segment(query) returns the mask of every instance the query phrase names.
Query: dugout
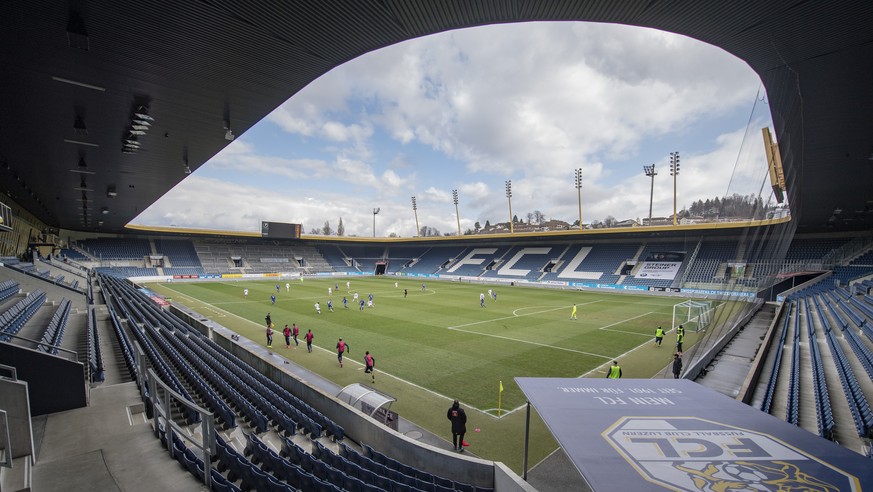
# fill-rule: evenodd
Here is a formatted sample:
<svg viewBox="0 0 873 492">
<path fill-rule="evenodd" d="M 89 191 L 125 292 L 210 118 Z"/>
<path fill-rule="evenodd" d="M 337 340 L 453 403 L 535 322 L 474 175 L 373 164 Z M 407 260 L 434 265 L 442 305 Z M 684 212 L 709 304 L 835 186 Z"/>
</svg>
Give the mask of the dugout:
<svg viewBox="0 0 873 492">
<path fill-rule="evenodd" d="M 337 395 L 337 398 L 396 431 L 398 430 L 398 414 L 390 410 L 391 405 L 397 400 L 393 397 L 381 392 L 358 383 L 353 383 L 341 389 Z"/>
</svg>

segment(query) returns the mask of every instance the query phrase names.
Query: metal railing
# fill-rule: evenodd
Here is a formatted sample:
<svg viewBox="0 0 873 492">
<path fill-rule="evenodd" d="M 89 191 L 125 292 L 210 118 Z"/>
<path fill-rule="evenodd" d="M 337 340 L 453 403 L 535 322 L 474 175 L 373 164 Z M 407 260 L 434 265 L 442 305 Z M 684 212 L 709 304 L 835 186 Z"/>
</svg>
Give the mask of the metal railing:
<svg viewBox="0 0 873 492">
<path fill-rule="evenodd" d="M 211 473 L 212 467 L 211 458 L 217 453 L 216 432 L 213 413 L 193 403 L 172 389 L 158 377 L 154 370 L 149 365 L 147 357 L 138 342 L 133 341 L 136 364 L 139 370 L 137 374 L 139 389 L 144 393 L 147 389 L 148 395 L 145 405 L 150 405 L 153 412 L 152 426 L 155 436 L 160 439 L 160 432 L 162 424 L 165 431 L 166 445 L 171 457 L 176 460 L 176 451 L 173 446 L 174 435 L 182 438 L 200 451 L 200 456 L 203 462 L 203 481 L 207 489 L 211 489 Z M 178 424 L 172 419 L 172 411 L 173 405 L 180 405 L 190 409 L 200 415 L 201 438 L 197 439 L 194 435 L 190 435 Z"/>
</svg>

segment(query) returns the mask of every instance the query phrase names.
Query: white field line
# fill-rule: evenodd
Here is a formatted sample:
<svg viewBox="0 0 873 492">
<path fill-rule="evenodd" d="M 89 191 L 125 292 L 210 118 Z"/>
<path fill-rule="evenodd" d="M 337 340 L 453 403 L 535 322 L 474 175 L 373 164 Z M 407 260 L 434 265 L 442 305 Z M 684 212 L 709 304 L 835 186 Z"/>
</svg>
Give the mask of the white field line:
<svg viewBox="0 0 873 492">
<path fill-rule="evenodd" d="M 637 346 L 614 358 L 615 361 L 643 347 L 647 346 L 652 342 L 646 341 Z M 596 372 L 603 374 L 606 372 L 599 368 L 604 366 L 602 365 L 589 371 L 579 376 L 579 378 L 582 378 L 589 374 Z"/>
<path fill-rule="evenodd" d="M 294 296 L 290 298 L 277 295 L 276 304 L 284 302 L 299 301 L 305 301 L 320 300 L 326 304 L 325 298 L 332 300 L 339 297 L 347 297 L 351 303 L 354 292 L 342 294 L 335 292 L 330 295 Z M 212 303 L 216 306 L 234 304 L 241 304 L 255 302 L 267 302 L 250 295 L 251 299 L 245 299 L 241 301 L 224 301 Z M 374 303 L 381 298 L 394 298 L 403 296 L 392 296 L 386 292 L 403 294 L 392 289 L 392 290 L 383 292 L 379 291 L 374 291 Z M 413 291 L 419 295 L 434 295 L 436 291 L 429 289 L 423 294 L 419 291 Z M 365 294 L 358 293 L 361 298 L 366 298 L 369 291 Z M 337 299 L 337 303 L 341 303 L 341 299 Z"/>
<path fill-rule="evenodd" d="M 537 463 L 532 466 L 527 470 L 530 471 L 534 469 L 539 465 L 549 458 L 554 454 L 562 448 L 559 446 L 554 450 Z"/>
<path fill-rule="evenodd" d="M 520 308 L 513 311 L 513 316 L 509 316 L 474 322 L 447 327 L 447 329 L 453 330 L 458 328 L 482 324 L 491 323 L 513 318 L 531 316 L 541 314 L 558 310 L 571 308 L 571 306 L 561 306 L 525 314 L 515 314 L 520 310 L 526 308 Z M 602 302 L 599 300 L 589 302 L 580 304 L 577 305 L 584 305 Z"/>
<path fill-rule="evenodd" d="M 632 332 L 628 331 L 612 329 L 608 328 L 600 328 L 600 330 L 618 333 L 633 335 L 644 336 L 649 338 L 653 338 L 653 336 L 636 332 Z"/>
<path fill-rule="evenodd" d="M 379 370 L 379 374 L 389 377 L 423 391 L 451 402 L 455 399 L 452 398 L 389 373 Z M 230 316 L 232 316 L 257 326 L 263 328 L 261 324 L 224 310 L 216 308 Z M 464 405 L 484 415 L 487 415 L 493 418 L 498 418 L 469 404 L 464 403 Z M 332 355 L 336 354 L 334 350 L 326 348 L 313 344 L 313 347 Z M 356 361 L 356 360 L 344 357 L 344 362 L 348 361 L 363 367 L 363 363 Z M 270 352 L 276 356 L 286 361 L 288 360 L 274 352 Z M 204 305 L 210 306 L 210 304 L 200 301 Z"/>
<path fill-rule="evenodd" d="M 636 319 L 654 313 L 648 312 L 631 318 L 598 328 L 599 330 L 614 331 L 620 331 L 618 330 L 612 330 L 607 328 L 609 327 Z M 647 345 L 647 341 L 632 349 L 616 357 L 610 357 L 600 356 L 608 359 L 609 360 L 615 360 L 624 356 L 643 346 Z M 604 365 L 601 365 L 579 376 L 581 378 L 592 373 L 597 372 L 605 375 L 605 371 L 599 370 Z M 522 405 L 513 409 L 504 411 L 504 415 L 508 415 L 525 408 L 526 404 L 522 404 Z M 631 332 L 621 332 L 631 334 L 640 335 L 642 334 Z M 466 330 L 458 330 L 462 332 Z M 589 354 L 593 356 L 597 354 Z M 527 343 L 533 343 L 532 341 Z"/>
<path fill-rule="evenodd" d="M 648 315 L 653 314 L 653 312 L 648 312 L 643 314 L 623 320 L 598 328 L 600 330 L 602 330 L 608 328 L 634 320 Z"/>
<path fill-rule="evenodd" d="M 533 345 L 565 351 L 602 358 L 609 360 L 613 358 L 608 356 L 562 347 L 547 344 L 516 338 L 478 332 L 450 327 L 449 330 L 458 331 L 478 335 L 513 341 Z"/>
</svg>

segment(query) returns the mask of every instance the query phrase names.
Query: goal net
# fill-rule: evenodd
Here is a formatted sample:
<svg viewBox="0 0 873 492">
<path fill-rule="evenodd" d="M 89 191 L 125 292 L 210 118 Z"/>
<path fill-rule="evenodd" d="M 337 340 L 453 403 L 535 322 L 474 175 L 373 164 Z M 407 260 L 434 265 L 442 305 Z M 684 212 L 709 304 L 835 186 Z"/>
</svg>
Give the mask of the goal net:
<svg viewBox="0 0 873 492">
<path fill-rule="evenodd" d="M 713 318 L 714 309 L 712 301 L 703 301 L 687 300 L 673 306 L 673 315 L 672 328 L 676 328 L 681 324 L 687 332 L 693 331 L 696 332 L 704 330 L 709 326 Z"/>
</svg>

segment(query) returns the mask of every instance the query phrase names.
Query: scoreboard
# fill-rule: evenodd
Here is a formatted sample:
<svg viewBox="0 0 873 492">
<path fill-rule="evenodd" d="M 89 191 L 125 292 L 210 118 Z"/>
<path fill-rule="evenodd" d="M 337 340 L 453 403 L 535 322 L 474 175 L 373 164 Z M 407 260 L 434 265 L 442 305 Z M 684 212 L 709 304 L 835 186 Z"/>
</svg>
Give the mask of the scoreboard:
<svg viewBox="0 0 873 492">
<path fill-rule="evenodd" d="M 261 233 L 263 238 L 294 239 L 299 239 L 301 234 L 301 224 L 284 223 L 263 221 L 261 223 Z"/>
</svg>

